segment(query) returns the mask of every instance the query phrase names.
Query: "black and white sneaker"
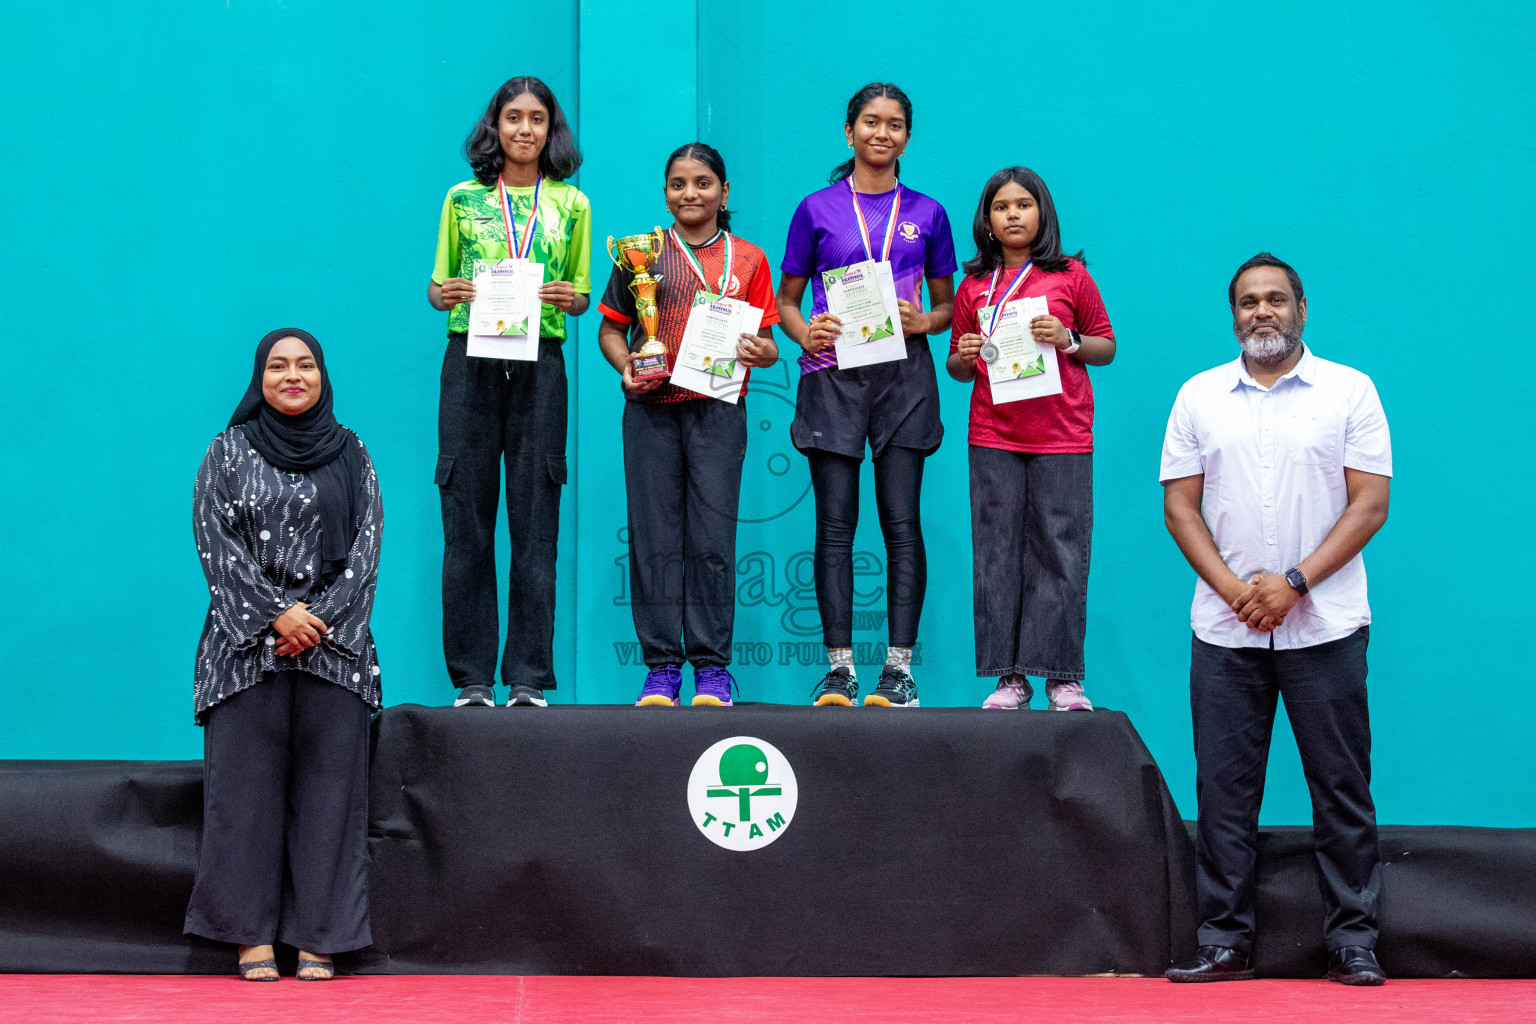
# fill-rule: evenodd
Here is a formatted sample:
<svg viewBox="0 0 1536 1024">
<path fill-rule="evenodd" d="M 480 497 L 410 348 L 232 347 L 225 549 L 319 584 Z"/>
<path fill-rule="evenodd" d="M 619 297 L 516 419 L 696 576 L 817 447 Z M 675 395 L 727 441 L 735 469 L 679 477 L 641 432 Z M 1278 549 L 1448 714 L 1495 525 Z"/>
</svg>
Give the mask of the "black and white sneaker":
<svg viewBox="0 0 1536 1024">
<path fill-rule="evenodd" d="M 865 706 L 900 707 L 919 707 L 914 678 L 910 674 L 888 664 L 883 670 L 876 688 L 866 696 L 864 702 Z"/>
<path fill-rule="evenodd" d="M 813 691 L 813 706 L 852 706 L 857 698 L 858 684 L 852 673 L 846 668 L 838 667 L 830 671 Z"/>
<path fill-rule="evenodd" d="M 528 685 L 518 684 L 511 687 L 509 698 L 506 707 L 525 706 L 547 707 L 547 702 L 541 689 Z"/>
<path fill-rule="evenodd" d="M 486 685 L 476 684 L 471 684 L 460 689 L 458 698 L 452 703 L 454 707 L 478 706 L 495 707 L 493 690 Z"/>
</svg>

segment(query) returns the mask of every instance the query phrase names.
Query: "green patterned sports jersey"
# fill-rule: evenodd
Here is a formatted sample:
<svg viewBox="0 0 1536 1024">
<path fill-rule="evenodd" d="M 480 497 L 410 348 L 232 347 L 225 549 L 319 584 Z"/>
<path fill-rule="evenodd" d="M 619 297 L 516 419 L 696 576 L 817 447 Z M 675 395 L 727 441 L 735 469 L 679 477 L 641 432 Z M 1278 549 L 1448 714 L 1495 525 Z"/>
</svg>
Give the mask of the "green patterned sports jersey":
<svg viewBox="0 0 1536 1024">
<path fill-rule="evenodd" d="M 440 285 L 450 277 L 470 277 L 475 259 L 495 260 L 510 257 L 498 189 L 472 180 L 451 187 L 443 204 L 432 281 Z M 570 281 L 577 293 L 590 294 L 591 207 L 586 196 L 572 185 L 546 178 L 542 185 L 530 259 L 545 266 L 544 281 Z M 534 187 L 508 188 L 516 230 L 521 233 L 531 211 Z M 565 313 L 556 306 L 543 304 L 540 321 L 540 335 L 562 340 L 566 338 Z M 469 303 L 459 303 L 449 313 L 448 332 L 467 332 L 469 320 Z"/>
</svg>

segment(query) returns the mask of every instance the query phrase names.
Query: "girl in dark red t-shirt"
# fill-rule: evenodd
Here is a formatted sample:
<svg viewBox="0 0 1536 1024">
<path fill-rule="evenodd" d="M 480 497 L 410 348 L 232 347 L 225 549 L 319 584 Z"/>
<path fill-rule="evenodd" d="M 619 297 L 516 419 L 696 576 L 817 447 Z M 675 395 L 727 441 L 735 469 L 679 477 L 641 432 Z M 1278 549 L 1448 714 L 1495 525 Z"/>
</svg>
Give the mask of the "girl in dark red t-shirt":
<svg viewBox="0 0 1536 1024">
<path fill-rule="evenodd" d="M 647 335 L 631 285 L 635 273 L 615 267 L 598 308 L 603 316 L 598 338 L 602 352 L 620 376 L 626 400 L 622 420 L 623 460 L 627 500 L 632 615 L 648 672 L 636 705 L 679 706 L 683 663 L 694 667 L 695 705 L 733 706 L 731 671 L 734 627 L 737 513 L 747 436 L 746 379 L 735 403 L 670 383 L 667 377 L 636 379 L 633 372 Z M 758 333 L 738 335 L 736 357 L 744 367 L 767 368 L 779 359 L 771 327 L 778 319 L 770 267 L 760 247 L 729 233 L 729 184 L 722 156 L 711 147 L 697 141 L 676 149 L 665 163 L 664 199 L 675 220 L 649 273 L 656 278 L 657 338 L 667 350 L 667 367 L 674 369 L 691 311 L 700 294 L 742 300 L 763 312 Z"/>
<path fill-rule="evenodd" d="M 1001 677 L 983 708 L 1025 708 L 1033 694 L 1027 676 L 1043 677 L 1052 710 L 1092 710 L 1083 690 L 1086 595 L 1092 528 L 1093 393 L 1087 367 L 1108 365 L 1117 347 L 1097 286 L 1085 268 L 1082 254 L 1064 256 L 1054 203 L 1044 182 L 1027 167 L 1010 167 L 993 174 L 985 186 L 972 225 L 978 254 L 963 266 L 968 275 L 956 291 L 948 372 L 956 381 L 974 382 L 970 413 L 969 452 L 973 540 L 977 675 Z M 1023 376 L 1005 381 L 989 367 L 1002 357 L 989 337 L 996 324 L 993 309 L 1019 300 L 1044 297 L 1048 313 L 1033 315 L 1027 326 L 1040 357 L 1023 363 Z"/>
</svg>

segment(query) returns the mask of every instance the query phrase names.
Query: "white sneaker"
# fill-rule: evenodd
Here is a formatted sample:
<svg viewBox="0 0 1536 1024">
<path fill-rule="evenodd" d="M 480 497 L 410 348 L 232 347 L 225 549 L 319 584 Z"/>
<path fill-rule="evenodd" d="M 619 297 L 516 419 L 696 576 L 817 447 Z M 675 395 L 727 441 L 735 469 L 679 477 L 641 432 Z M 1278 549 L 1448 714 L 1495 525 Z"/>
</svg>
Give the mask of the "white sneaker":
<svg viewBox="0 0 1536 1024">
<path fill-rule="evenodd" d="M 1018 675 L 1006 675 L 1000 678 L 996 689 L 981 705 L 983 709 L 1003 709 L 1016 710 L 1022 708 L 1027 709 L 1033 694 L 1032 688 L 1025 677 Z"/>
</svg>

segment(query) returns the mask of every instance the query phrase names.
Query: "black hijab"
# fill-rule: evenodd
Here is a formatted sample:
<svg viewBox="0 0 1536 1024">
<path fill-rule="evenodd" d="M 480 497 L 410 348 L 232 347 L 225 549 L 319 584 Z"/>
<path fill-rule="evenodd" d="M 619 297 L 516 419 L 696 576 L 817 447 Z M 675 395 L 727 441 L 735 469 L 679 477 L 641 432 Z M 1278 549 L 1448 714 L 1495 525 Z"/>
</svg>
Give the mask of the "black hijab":
<svg viewBox="0 0 1536 1024">
<path fill-rule="evenodd" d="M 361 449 L 353 434 L 338 423 L 333 414 L 333 392 L 320 343 L 306 331 L 282 328 L 266 335 L 258 345 L 251 381 L 228 426 L 241 426 L 252 448 L 278 470 L 312 475 L 322 530 L 321 549 L 321 578 L 328 582 L 343 569 L 358 529 L 357 522 L 363 506 Z M 321 396 L 311 408 L 297 415 L 285 415 L 266 402 L 262 389 L 266 363 L 275 344 L 284 337 L 294 337 L 305 343 L 319 366 L 321 381 Z"/>
</svg>

